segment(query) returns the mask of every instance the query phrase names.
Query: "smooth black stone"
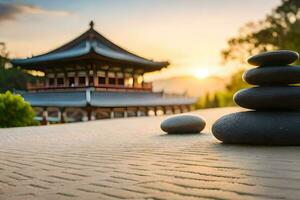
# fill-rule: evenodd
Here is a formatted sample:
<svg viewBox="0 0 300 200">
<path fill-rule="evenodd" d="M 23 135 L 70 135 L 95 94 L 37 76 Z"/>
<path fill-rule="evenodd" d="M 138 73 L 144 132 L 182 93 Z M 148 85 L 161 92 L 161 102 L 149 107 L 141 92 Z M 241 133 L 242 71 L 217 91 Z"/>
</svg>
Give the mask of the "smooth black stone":
<svg viewBox="0 0 300 200">
<path fill-rule="evenodd" d="M 270 67 L 264 68 L 266 67 L 260 67 L 248 70 L 243 74 L 243 77 L 244 81 L 250 84 L 257 85 L 283 85 L 300 83 L 300 67 L 298 66 L 288 66 L 290 67 L 283 66 L 280 66 L 276 67 Z"/>
<path fill-rule="evenodd" d="M 255 66 L 263 66 L 282 65 L 286 65 L 290 64 L 294 62 L 299 59 L 299 55 L 297 52 L 286 50 L 279 50 L 277 51 L 272 51 L 266 52 L 256 55 L 253 56 L 248 59 L 248 63 Z"/>
<path fill-rule="evenodd" d="M 200 133 L 205 127 L 206 123 L 204 119 L 199 116 L 191 115 L 181 115 L 173 117 L 172 117 L 165 120 L 161 123 L 161 129 L 166 132 L 170 134 L 181 134 Z"/>
<path fill-rule="evenodd" d="M 300 112 L 295 111 L 289 112 L 273 112 L 251 111 L 243 112 L 230 114 L 223 117 L 218 120 L 213 124 L 212 131 L 213 134 L 216 138 L 224 143 L 231 144 L 240 144 L 263 145 L 300 145 Z"/>
<path fill-rule="evenodd" d="M 241 90 L 234 95 L 234 100 L 236 104 L 244 108 L 259 110 L 300 110 L 300 87 L 294 86 L 278 86 L 274 87 L 266 86 L 256 87 Z"/>
</svg>

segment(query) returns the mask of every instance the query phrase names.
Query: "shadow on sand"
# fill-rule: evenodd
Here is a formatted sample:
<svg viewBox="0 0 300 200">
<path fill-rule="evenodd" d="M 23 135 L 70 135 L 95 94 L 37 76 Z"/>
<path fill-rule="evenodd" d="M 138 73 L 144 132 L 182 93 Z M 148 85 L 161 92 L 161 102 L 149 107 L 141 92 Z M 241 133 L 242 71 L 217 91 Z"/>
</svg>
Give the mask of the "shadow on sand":
<svg viewBox="0 0 300 200">
<path fill-rule="evenodd" d="M 206 135 L 209 133 L 200 132 L 202 133 L 174 133 L 170 134 L 166 133 L 158 134 L 159 137 L 197 137 Z"/>
</svg>

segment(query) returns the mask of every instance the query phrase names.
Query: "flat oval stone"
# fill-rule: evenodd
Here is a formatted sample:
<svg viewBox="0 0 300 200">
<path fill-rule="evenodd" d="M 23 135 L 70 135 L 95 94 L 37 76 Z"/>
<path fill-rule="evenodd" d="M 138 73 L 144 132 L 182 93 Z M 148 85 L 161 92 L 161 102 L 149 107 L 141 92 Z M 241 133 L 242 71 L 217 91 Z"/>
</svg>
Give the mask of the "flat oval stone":
<svg viewBox="0 0 300 200">
<path fill-rule="evenodd" d="M 297 52 L 286 50 L 280 50 L 276 51 L 271 51 L 262 53 L 251 57 L 247 60 L 249 64 L 256 66 L 263 66 L 282 65 L 286 65 L 290 64 L 294 62 L 299 59 L 299 55 Z"/>
<path fill-rule="evenodd" d="M 296 110 L 300 109 L 300 87 L 294 86 L 275 86 L 273 87 L 263 86 L 261 87 L 257 87 L 245 89 L 241 90 L 234 95 L 234 100 L 236 104 L 244 108 L 259 110 Z"/>
<path fill-rule="evenodd" d="M 283 85 L 300 83 L 300 66 L 288 66 L 290 67 L 283 66 L 279 66 L 277 67 L 270 67 L 264 68 L 266 67 L 260 67 L 248 70 L 243 74 L 243 77 L 244 81 L 250 84 L 257 85 Z"/>
<path fill-rule="evenodd" d="M 222 117 L 215 122 L 212 127 L 212 133 L 216 138 L 224 143 L 231 144 L 240 144 L 263 145 L 300 145 L 300 139 L 299 135 L 300 125 L 300 112 L 295 111 L 289 112 L 273 112 L 251 111 L 246 112 L 242 112 L 230 114 Z"/>
<path fill-rule="evenodd" d="M 161 123 L 161 129 L 166 132 L 170 134 L 178 134 L 193 133 L 197 133 L 201 132 L 204 128 L 206 124 L 205 120 L 202 118 L 197 116 L 191 115 L 181 115 L 173 117 L 167 119 Z"/>
</svg>

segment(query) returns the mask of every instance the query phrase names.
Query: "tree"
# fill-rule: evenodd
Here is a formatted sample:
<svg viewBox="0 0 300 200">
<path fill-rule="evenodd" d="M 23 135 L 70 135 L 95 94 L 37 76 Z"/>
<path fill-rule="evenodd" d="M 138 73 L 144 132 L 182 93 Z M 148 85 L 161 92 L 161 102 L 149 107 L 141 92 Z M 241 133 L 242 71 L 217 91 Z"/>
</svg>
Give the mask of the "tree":
<svg viewBox="0 0 300 200">
<path fill-rule="evenodd" d="M 246 58 L 250 56 L 264 51 L 282 49 L 286 49 L 293 50 L 299 52 L 300 50 L 300 0 L 281 0 L 283 2 L 261 21 L 248 23 L 240 29 L 238 36 L 233 38 L 229 39 L 228 44 L 228 48 L 222 51 L 222 54 L 224 62 L 235 61 L 243 62 Z"/>
<path fill-rule="evenodd" d="M 31 106 L 19 95 L 14 95 L 10 92 L 8 90 L 5 94 L 0 94 L 0 127 L 4 128 L 7 127 L 12 127 L 29 126 L 38 124 L 34 121 L 34 119 L 35 113 Z"/>
<path fill-rule="evenodd" d="M 284 49 L 292 50 L 300 52 L 300 0 L 282 0 L 281 4 L 278 6 L 262 20 L 257 22 L 250 22 L 241 28 L 238 35 L 228 40 L 228 47 L 222 51 L 222 56 L 225 63 L 236 61 L 240 63 L 245 61 L 250 56 L 262 52 L 271 50 Z M 241 70 L 232 75 L 230 83 L 226 86 L 226 90 L 218 93 L 220 102 L 220 106 L 229 106 L 234 105 L 232 98 L 235 92 L 243 88 L 250 86 L 242 80 L 242 76 L 243 70 Z M 297 61 L 299 65 L 300 61 Z"/>
<path fill-rule="evenodd" d="M 0 43 L 0 68 L 5 68 L 5 65 L 8 61 L 8 54 L 6 50 L 5 43 L 1 42 Z"/>
<path fill-rule="evenodd" d="M 0 68 L 0 92 L 2 93 L 7 91 L 22 90 L 26 90 L 27 83 L 30 82 L 34 81 L 35 79 L 32 75 L 27 73 L 20 69 L 16 67 L 13 67 L 8 69 L 2 68 Z"/>
<path fill-rule="evenodd" d="M 10 61 L 8 57 L 8 53 L 5 48 L 5 44 L 0 42 L 0 92 L 2 93 L 7 91 L 22 90 L 26 90 L 27 83 L 29 82 L 33 83 L 33 82 L 37 81 L 38 78 L 21 69 L 18 67 L 12 67 L 8 68 L 6 67 L 9 63 Z"/>
</svg>

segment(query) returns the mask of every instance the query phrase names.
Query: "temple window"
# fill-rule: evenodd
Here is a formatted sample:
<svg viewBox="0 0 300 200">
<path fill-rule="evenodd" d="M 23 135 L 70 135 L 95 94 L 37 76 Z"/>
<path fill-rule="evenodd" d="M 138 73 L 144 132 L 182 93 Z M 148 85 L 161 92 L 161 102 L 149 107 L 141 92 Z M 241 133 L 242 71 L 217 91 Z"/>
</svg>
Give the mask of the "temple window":
<svg viewBox="0 0 300 200">
<path fill-rule="evenodd" d="M 128 87 L 132 87 L 133 85 L 133 79 L 131 74 L 127 73 L 125 74 L 124 85 Z"/>
<path fill-rule="evenodd" d="M 65 84 L 64 75 L 64 73 L 60 73 L 58 74 L 57 75 L 57 85 L 62 86 Z"/>
<path fill-rule="evenodd" d="M 105 73 L 104 71 L 98 71 L 97 74 L 98 79 L 98 83 L 99 85 L 103 85 L 106 84 L 106 80 Z"/>
<path fill-rule="evenodd" d="M 69 86 L 74 87 L 75 85 L 75 77 L 70 77 L 68 78 Z"/>
<path fill-rule="evenodd" d="M 48 86 L 54 86 L 55 84 L 55 75 L 51 73 L 50 73 L 46 75 L 48 80 Z"/>
<path fill-rule="evenodd" d="M 110 81 L 108 81 L 110 85 L 115 85 L 116 84 L 116 80 L 115 73 L 113 72 L 109 72 L 108 74 L 109 80 Z"/>
<path fill-rule="evenodd" d="M 84 76 L 80 76 L 79 79 L 79 85 L 85 85 L 86 83 L 86 77 Z"/>
<path fill-rule="evenodd" d="M 115 85 L 116 83 L 116 79 L 115 78 L 111 78 L 110 76 L 109 81 L 110 86 L 111 85 Z"/>
<path fill-rule="evenodd" d="M 75 85 L 75 72 L 70 72 L 67 74 L 68 78 L 68 84 L 70 87 L 74 87 Z"/>
<path fill-rule="evenodd" d="M 106 84 L 106 78 L 104 77 L 98 77 L 98 83 L 99 85 L 103 85 Z"/>
<path fill-rule="evenodd" d="M 89 78 L 89 86 L 94 86 L 94 77 L 90 75 Z"/>
<path fill-rule="evenodd" d="M 49 86 L 54 86 L 55 82 L 55 80 L 56 79 L 52 78 L 47 79 L 49 80 Z"/>
<path fill-rule="evenodd" d="M 78 84 L 81 86 L 86 86 L 87 82 L 86 84 L 86 77 L 88 77 L 86 72 L 82 71 L 80 72 L 78 72 Z"/>
<path fill-rule="evenodd" d="M 57 79 L 57 84 L 60 86 L 64 85 L 64 78 L 60 77 L 58 78 Z"/>
<path fill-rule="evenodd" d="M 118 85 L 120 85 L 124 86 L 125 82 L 124 83 L 124 78 L 118 78 Z"/>
<path fill-rule="evenodd" d="M 123 73 L 119 72 L 118 74 L 117 72 L 118 85 L 124 85 L 124 77 Z"/>
<path fill-rule="evenodd" d="M 98 83 L 99 85 L 103 85 L 106 84 L 106 78 L 104 77 L 98 77 Z"/>
</svg>

